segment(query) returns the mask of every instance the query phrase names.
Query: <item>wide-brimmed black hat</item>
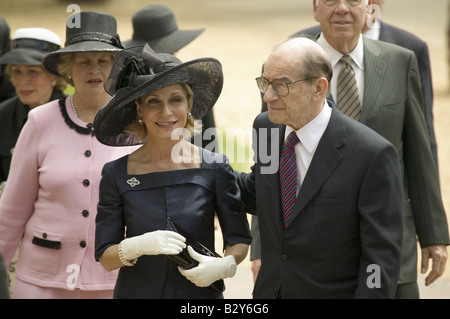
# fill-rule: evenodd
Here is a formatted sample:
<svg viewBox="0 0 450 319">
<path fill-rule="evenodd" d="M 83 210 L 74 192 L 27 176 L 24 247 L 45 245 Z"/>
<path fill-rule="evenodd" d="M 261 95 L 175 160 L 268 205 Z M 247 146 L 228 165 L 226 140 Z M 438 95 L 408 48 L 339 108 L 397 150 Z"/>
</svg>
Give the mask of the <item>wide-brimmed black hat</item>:
<svg viewBox="0 0 450 319">
<path fill-rule="evenodd" d="M 132 39 L 123 42 L 124 46 L 129 47 L 138 45 L 148 43 L 155 52 L 162 53 L 168 53 L 173 54 L 183 47 L 190 43 L 202 33 L 205 29 L 179 30 L 174 14 L 171 9 L 163 5 L 153 5 L 151 6 L 146 6 L 134 14 L 132 18 L 133 30 L 133 34 Z"/>
<path fill-rule="evenodd" d="M 58 60 L 60 55 L 64 53 L 86 52 L 105 51 L 109 51 L 113 52 L 122 50 L 123 48 L 117 33 L 117 26 L 116 19 L 112 16 L 108 14 L 99 12 L 87 11 L 85 12 L 77 12 L 69 16 L 66 23 L 66 39 L 64 47 L 46 56 L 43 61 L 43 67 L 50 73 L 60 76 L 57 69 Z"/>
<path fill-rule="evenodd" d="M 202 58 L 183 63 L 176 57 L 170 54 L 162 53 L 156 53 L 146 44 L 126 49 L 116 54 L 113 67 L 109 77 L 105 84 L 105 90 L 114 97 L 98 113 L 94 121 L 94 131 L 97 138 L 103 144 L 114 146 L 138 145 L 144 142 L 135 140 L 133 136 L 124 132 L 126 128 L 137 120 L 137 114 L 135 100 L 146 94 L 168 86 L 179 84 L 189 84 L 193 92 L 193 105 L 190 111 L 195 119 L 202 119 L 215 104 L 221 92 L 223 84 L 223 78 L 222 67 L 219 61 L 213 58 Z"/>
<path fill-rule="evenodd" d="M 19 28 L 14 34 L 11 45 L 11 50 L 0 57 L 0 64 L 26 65 L 33 66 L 40 66 L 45 56 L 51 52 L 60 49 L 61 41 L 57 34 L 45 28 Z"/>
</svg>

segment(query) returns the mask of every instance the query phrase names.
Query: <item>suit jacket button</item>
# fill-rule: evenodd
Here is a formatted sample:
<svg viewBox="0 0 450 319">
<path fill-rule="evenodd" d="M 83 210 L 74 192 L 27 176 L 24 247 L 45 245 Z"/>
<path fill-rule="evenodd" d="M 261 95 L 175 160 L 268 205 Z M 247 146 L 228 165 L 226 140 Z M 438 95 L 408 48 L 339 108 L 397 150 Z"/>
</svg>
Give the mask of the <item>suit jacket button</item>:
<svg viewBox="0 0 450 319">
<path fill-rule="evenodd" d="M 87 244 L 86 243 L 84 240 L 80 242 L 80 247 L 85 248 Z"/>
<path fill-rule="evenodd" d="M 87 156 L 89 158 L 92 154 L 93 153 L 89 150 L 86 150 L 84 154 L 86 158 Z"/>
<path fill-rule="evenodd" d="M 284 262 L 285 261 L 288 259 L 288 255 L 284 254 L 282 254 L 281 258 Z"/>
<path fill-rule="evenodd" d="M 83 185 L 86 187 L 90 185 L 90 181 L 88 179 L 84 179 L 86 180 L 83 180 Z"/>
<path fill-rule="evenodd" d="M 84 217 L 88 217 L 89 215 L 89 211 L 88 210 L 84 210 L 83 209 L 82 214 Z"/>
</svg>

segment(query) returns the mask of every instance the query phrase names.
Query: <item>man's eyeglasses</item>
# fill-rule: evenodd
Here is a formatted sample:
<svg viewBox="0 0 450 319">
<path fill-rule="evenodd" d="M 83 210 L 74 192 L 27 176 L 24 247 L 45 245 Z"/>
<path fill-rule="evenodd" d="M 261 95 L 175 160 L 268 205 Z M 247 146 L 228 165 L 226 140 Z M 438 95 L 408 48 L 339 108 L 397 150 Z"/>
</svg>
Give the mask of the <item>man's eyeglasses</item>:
<svg viewBox="0 0 450 319">
<path fill-rule="evenodd" d="M 272 85 L 272 87 L 277 94 L 278 95 L 283 97 L 288 95 L 289 93 L 289 85 L 299 82 L 314 79 L 314 76 L 313 78 L 309 78 L 297 80 L 295 81 L 287 82 L 280 80 L 269 81 L 263 77 L 262 76 L 255 79 L 259 88 L 261 92 L 265 94 L 267 92 L 269 85 Z"/>
</svg>

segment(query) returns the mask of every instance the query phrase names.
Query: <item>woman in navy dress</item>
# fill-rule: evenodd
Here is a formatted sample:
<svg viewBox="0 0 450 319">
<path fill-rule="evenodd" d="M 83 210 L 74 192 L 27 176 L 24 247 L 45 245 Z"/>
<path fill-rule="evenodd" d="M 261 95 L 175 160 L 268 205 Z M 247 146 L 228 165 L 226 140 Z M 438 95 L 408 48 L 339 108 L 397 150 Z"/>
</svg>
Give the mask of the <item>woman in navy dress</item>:
<svg viewBox="0 0 450 319">
<path fill-rule="evenodd" d="M 191 144 L 195 118 L 201 119 L 215 103 L 221 92 L 223 81 L 221 65 L 217 60 L 210 58 L 199 59 L 183 63 L 173 55 L 156 53 L 147 45 L 124 50 L 116 55 L 112 72 L 105 86 L 113 98 L 98 114 L 94 123 L 94 132 L 101 143 L 117 146 L 143 144 L 136 152 L 104 165 L 96 225 L 96 257 L 107 271 L 120 268 L 114 294 L 115 298 L 222 298 L 223 279 L 235 276 L 236 266 L 246 257 L 251 239 L 246 215 L 242 211 L 239 191 L 233 171 L 224 155 L 210 152 Z M 224 257 L 207 256 L 191 248 L 187 238 L 169 227 L 168 219 L 210 250 L 214 251 L 214 219 L 216 215 L 219 221 L 224 241 Z M 187 270 L 167 257 L 177 255 L 183 251 L 199 264 Z"/>
</svg>

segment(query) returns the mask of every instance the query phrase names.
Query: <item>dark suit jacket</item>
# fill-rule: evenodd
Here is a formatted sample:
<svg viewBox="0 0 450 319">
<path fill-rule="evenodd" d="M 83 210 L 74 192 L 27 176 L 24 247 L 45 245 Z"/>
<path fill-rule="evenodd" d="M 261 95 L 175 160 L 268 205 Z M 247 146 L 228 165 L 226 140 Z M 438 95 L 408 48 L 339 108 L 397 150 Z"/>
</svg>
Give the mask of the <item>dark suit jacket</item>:
<svg viewBox="0 0 450 319">
<path fill-rule="evenodd" d="M 393 145 L 365 126 L 349 118 L 333 107 L 330 122 L 321 139 L 298 196 L 286 229 L 282 231 L 279 173 L 265 174 L 260 172 L 265 165 L 261 155 L 254 150 L 257 157 L 251 173 L 239 173 L 243 198 L 248 210 L 257 211 L 260 229 L 262 248 L 262 265 L 255 284 L 254 298 L 276 298 L 281 291 L 281 298 L 392 298 L 396 288 L 401 261 L 403 206 L 401 179 L 398 155 Z M 266 112 L 257 116 L 253 126 L 257 133 L 256 145 L 266 144 L 278 143 L 280 151 L 284 140 L 285 126 L 272 124 Z M 381 287 L 371 289 L 367 283 L 371 273 L 369 265 L 379 265 Z M 267 128 L 269 132 L 267 139 L 258 133 Z M 271 159 L 278 161 L 279 154 L 272 154 Z"/>
<path fill-rule="evenodd" d="M 431 69 L 428 46 L 425 42 L 416 36 L 404 30 L 380 21 L 380 33 L 379 40 L 382 41 L 395 44 L 408 49 L 414 52 L 418 61 L 422 92 L 424 103 L 425 116 L 433 157 L 437 165 L 438 164 L 437 147 L 434 128 L 433 105 L 433 93 Z M 320 26 L 315 26 L 301 31 L 293 35 L 293 37 L 305 34 L 315 38 L 321 31 Z"/>
</svg>

